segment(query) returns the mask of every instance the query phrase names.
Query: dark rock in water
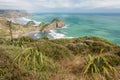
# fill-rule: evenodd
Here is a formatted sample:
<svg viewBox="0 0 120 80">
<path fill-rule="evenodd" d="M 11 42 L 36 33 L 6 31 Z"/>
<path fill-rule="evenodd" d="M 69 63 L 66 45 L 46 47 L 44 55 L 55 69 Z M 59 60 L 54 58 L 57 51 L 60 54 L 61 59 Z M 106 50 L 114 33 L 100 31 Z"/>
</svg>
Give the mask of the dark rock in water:
<svg viewBox="0 0 120 80">
<path fill-rule="evenodd" d="M 30 27 L 35 25 L 35 22 L 34 21 L 30 21 L 24 26 Z"/>
<path fill-rule="evenodd" d="M 52 22 L 48 24 L 43 22 L 39 25 L 41 33 L 42 32 L 49 33 L 50 31 L 50 30 L 58 28 L 61 28 L 65 26 L 65 25 L 64 21 L 54 18 L 56 19 L 52 20 Z"/>
</svg>

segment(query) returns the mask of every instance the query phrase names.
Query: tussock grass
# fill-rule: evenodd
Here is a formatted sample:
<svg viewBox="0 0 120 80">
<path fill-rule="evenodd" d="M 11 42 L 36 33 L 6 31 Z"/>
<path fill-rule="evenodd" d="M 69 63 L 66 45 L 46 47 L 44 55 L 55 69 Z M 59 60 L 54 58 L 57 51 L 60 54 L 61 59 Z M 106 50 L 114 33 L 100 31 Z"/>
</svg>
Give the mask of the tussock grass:
<svg viewBox="0 0 120 80">
<path fill-rule="evenodd" d="M 102 78 L 106 80 L 112 80 L 110 79 L 115 80 L 119 79 L 118 78 L 117 76 L 119 75 L 117 72 L 117 71 L 114 66 L 118 65 L 119 62 L 117 60 L 119 59 L 115 59 L 115 56 L 106 56 L 108 55 L 104 56 L 94 56 L 88 55 L 88 57 L 87 57 L 85 65 L 86 65 L 84 68 L 84 74 L 86 77 L 85 78 L 89 80 L 101 80 Z"/>
</svg>

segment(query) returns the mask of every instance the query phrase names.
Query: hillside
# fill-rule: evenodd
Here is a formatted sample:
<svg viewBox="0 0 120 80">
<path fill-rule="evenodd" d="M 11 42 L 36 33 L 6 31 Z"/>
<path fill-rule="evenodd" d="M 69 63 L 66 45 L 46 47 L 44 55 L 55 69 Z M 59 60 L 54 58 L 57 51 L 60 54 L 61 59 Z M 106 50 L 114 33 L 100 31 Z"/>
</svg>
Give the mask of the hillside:
<svg viewBox="0 0 120 80">
<path fill-rule="evenodd" d="M 13 38 L 17 38 L 22 36 L 26 36 L 27 35 L 28 36 L 30 32 L 31 34 L 32 30 L 34 32 L 39 32 L 39 28 L 35 27 L 37 26 L 28 27 L 24 25 L 16 24 L 18 23 L 12 23 L 11 21 L 11 26 L 13 37 Z M 10 38 L 10 28 L 8 23 L 9 21 L 2 17 L 0 17 L 0 38 Z"/>
<path fill-rule="evenodd" d="M 0 17 L 13 18 L 15 18 L 28 16 L 31 15 L 25 11 L 21 10 L 0 10 Z"/>
<path fill-rule="evenodd" d="M 46 38 L 44 39 L 40 39 L 34 40 L 30 38 L 26 37 L 21 37 L 23 38 L 16 39 L 12 42 L 9 40 L 4 39 L 0 39 L 0 51 L 1 49 L 0 56 L 1 54 L 0 61 L 0 79 L 5 80 L 16 80 L 14 79 L 21 80 L 30 80 L 28 79 L 35 80 L 96 80 L 97 77 L 98 79 L 99 80 L 119 80 L 120 78 L 120 71 L 119 73 L 120 67 L 120 56 L 119 58 L 120 47 L 115 44 L 108 41 L 104 39 L 96 37 L 85 37 L 81 38 L 65 39 L 58 39 L 50 40 Z M 89 64 L 89 57 L 90 59 L 91 60 L 100 59 L 99 65 L 100 65 L 104 66 L 106 70 L 103 70 L 99 72 L 94 72 L 94 69 L 92 72 L 97 74 L 95 74 L 93 75 L 90 70 L 86 70 L 89 72 L 84 72 L 84 69 L 88 69 L 85 67 Z M 91 68 L 89 66 L 89 69 L 93 69 L 92 68 L 92 64 L 96 65 L 96 62 L 92 63 L 90 61 L 91 65 Z M 10 71 L 12 70 L 14 66 L 16 66 L 16 70 Z M 109 60 L 103 64 L 102 64 L 104 60 Z M 102 73 L 107 70 L 109 72 L 107 73 L 105 72 L 104 74 Z M 3 67 L 1 66 L 6 66 L 7 70 Z M 114 70 L 117 71 L 114 76 Z M 8 64 L 12 62 L 15 64 Z M 101 69 L 101 66 L 100 68 L 98 67 L 97 69 Z M 106 64 L 108 65 L 105 66 L 105 63 Z M 8 76 L 8 72 L 10 76 Z M 110 66 L 110 68 L 108 67 L 107 66 Z M 5 61 L 4 62 L 4 63 L 1 62 Z M 91 59 L 90 57 L 91 54 Z M 15 72 L 18 71 L 20 72 Z M 106 74 L 108 75 L 107 77 Z M 93 77 L 94 75 L 94 79 Z"/>
</svg>

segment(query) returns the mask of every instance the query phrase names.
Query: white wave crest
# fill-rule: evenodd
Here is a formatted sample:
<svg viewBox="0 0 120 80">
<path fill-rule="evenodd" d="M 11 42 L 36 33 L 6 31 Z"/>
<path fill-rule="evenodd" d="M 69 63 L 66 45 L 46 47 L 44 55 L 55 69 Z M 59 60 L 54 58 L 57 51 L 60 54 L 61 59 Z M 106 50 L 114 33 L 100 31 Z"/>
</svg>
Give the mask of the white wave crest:
<svg viewBox="0 0 120 80">
<path fill-rule="evenodd" d="M 65 35 L 61 33 L 58 33 L 54 30 L 50 30 L 49 36 L 50 34 L 54 39 L 65 38 Z"/>
<path fill-rule="evenodd" d="M 65 25 L 65 26 L 61 28 L 65 29 L 63 28 L 68 28 L 69 25 Z"/>
<path fill-rule="evenodd" d="M 36 24 L 33 26 L 37 26 L 42 22 L 39 22 L 35 20 L 29 19 L 25 17 L 20 17 L 22 18 L 17 18 L 11 19 L 12 22 L 17 23 L 23 25 L 27 24 L 27 22 L 32 21 Z"/>
</svg>

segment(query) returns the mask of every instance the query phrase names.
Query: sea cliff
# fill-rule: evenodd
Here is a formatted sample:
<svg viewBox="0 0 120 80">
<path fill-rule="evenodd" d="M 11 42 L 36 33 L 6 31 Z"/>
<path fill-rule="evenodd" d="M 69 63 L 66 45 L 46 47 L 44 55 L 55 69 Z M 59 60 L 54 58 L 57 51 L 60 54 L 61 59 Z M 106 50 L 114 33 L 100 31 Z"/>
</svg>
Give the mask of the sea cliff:
<svg viewBox="0 0 120 80">
<path fill-rule="evenodd" d="M 0 17 L 10 18 L 14 18 L 23 17 L 31 15 L 30 14 L 23 10 L 0 10 Z"/>
</svg>

